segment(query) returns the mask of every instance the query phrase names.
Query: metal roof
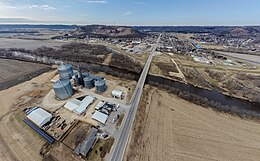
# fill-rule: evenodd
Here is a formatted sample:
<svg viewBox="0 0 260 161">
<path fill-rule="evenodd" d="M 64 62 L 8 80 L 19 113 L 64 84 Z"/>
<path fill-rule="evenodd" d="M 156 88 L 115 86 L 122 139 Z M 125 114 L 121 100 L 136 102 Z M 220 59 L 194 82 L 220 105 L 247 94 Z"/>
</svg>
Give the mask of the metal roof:
<svg viewBox="0 0 260 161">
<path fill-rule="evenodd" d="M 95 82 L 95 86 L 104 86 L 105 84 L 105 80 L 98 80 Z"/>
<path fill-rule="evenodd" d="M 98 110 L 106 104 L 106 102 L 104 101 L 99 101 L 95 108 L 97 110 Z"/>
<path fill-rule="evenodd" d="M 53 144 L 55 140 L 54 138 L 44 131 L 42 130 L 31 122 L 30 120 L 26 119 L 23 120 L 25 124 L 26 124 L 39 135 L 44 139 L 50 144 Z"/>
<path fill-rule="evenodd" d="M 53 117 L 52 116 L 49 112 L 46 111 L 41 108 L 36 108 L 38 109 L 33 110 L 27 117 L 34 123 L 38 126 L 41 127 L 49 121 L 51 121 L 49 120 Z"/>
<path fill-rule="evenodd" d="M 108 115 L 105 114 L 101 112 L 97 111 L 94 111 L 96 112 L 92 115 L 92 119 L 96 120 L 104 124 L 105 124 L 108 118 Z"/>
<path fill-rule="evenodd" d="M 69 64 L 61 64 L 58 68 L 59 71 L 65 70 L 69 70 L 67 69 L 71 68 L 73 67 Z"/>
<path fill-rule="evenodd" d="M 97 129 L 93 127 L 92 127 L 90 131 L 81 144 L 80 142 L 76 148 L 75 152 L 77 155 L 82 154 L 80 155 L 86 156 L 89 151 L 93 145 L 96 139 L 96 135 L 98 131 L 98 129 Z"/>
<path fill-rule="evenodd" d="M 87 76 L 82 80 L 86 81 L 90 81 L 94 80 L 94 77 L 92 76 Z"/>
<path fill-rule="evenodd" d="M 120 97 L 122 96 L 123 92 L 119 90 L 114 90 L 111 92 L 113 96 Z"/>
<path fill-rule="evenodd" d="M 71 82 L 67 79 L 60 79 L 62 80 L 58 80 L 52 83 L 53 84 L 53 88 L 62 88 L 70 83 Z"/>
<path fill-rule="evenodd" d="M 80 115 L 81 114 L 85 111 L 88 106 L 94 102 L 95 97 L 91 96 L 86 96 L 81 102 L 80 106 L 72 111 Z"/>
<path fill-rule="evenodd" d="M 77 108 L 79 107 L 82 102 L 80 100 L 74 99 L 72 99 L 68 101 L 64 106 L 65 108 L 71 111 L 72 111 Z"/>
</svg>

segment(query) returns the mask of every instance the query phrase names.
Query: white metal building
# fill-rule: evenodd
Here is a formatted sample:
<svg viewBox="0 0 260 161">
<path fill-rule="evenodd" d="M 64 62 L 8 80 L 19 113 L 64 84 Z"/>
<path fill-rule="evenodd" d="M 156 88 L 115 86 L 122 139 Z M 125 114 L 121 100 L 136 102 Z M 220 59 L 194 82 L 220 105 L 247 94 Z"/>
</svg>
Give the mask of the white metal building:
<svg viewBox="0 0 260 161">
<path fill-rule="evenodd" d="M 72 111 L 76 113 L 79 115 L 81 115 L 88 107 L 90 105 L 94 102 L 95 98 L 95 97 L 90 96 L 86 96 L 81 102 L 80 106 Z"/>
<path fill-rule="evenodd" d="M 40 127 L 41 127 L 51 120 L 52 116 L 50 113 L 41 108 L 38 108 L 34 110 L 27 116 L 28 118 L 29 119 L 35 124 Z"/>
<path fill-rule="evenodd" d="M 97 105 L 95 106 L 95 110 L 98 110 L 103 107 L 106 103 L 105 101 L 99 101 Z"/>
<path fill-rule="evenodd" d="M 67 109 L 71 111 L 76 113 L 76 114 L 80 115 L 94 102 L 95 98 L 96 97 L 91 96 L 87 96 L 81 101 L 76 99 L 72 99 L 67 102 L 67 103 L 63 106 Z"/>
<path fill-rule="evenodd" d="M 124 97 L 123 96 L 123 92 L 119 90 L 113 90 L 111 93 L 113 97 L 120 98 Z"/>
<path fill-rule="evenodd" d="M 76 99 L 72 99 L 68 101 L 64 106 L 65 108 L 71 111 L 72 111 L 79 107 L 81 103 L 81 101 Z"/>
<path fill-rule="evenodd" d="M 103 124 L 105 124 L 108 118 L 108 115 L 105 114 L 101 112 L 97 111 L 94 111 L 96 112 L 92 115 L 92 119 L 93 119 L 102 123 Z"/>
</svg>

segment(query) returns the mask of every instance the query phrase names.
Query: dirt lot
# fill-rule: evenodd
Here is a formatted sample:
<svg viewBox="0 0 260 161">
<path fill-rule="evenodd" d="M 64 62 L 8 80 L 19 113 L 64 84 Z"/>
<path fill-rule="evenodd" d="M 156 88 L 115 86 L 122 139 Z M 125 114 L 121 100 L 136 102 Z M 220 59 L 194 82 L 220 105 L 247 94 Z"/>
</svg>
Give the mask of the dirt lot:
<svg viewBox="0 0 260 161">
<path fill-rule="evenodd" d="M 14 60 L 6 59 L 0 59 L 0 90 L 9 88 L 10 87 L 24 81 L 32 76 L 36 76 L 39 74 L 40 74 L 46 70 L 41 70 L 50 67 L 46 65 L 33 63 L 26 62 Z"/>
<path fill-rule="evenodd" d="M 91 125 L 90 124 L 86 124 L 82 122 L 79 122 L 76 126 L 68 135 L 64 140 L 63 143 L 69 147 L 70 148 L 74 150 L 75 150 L 77 146 L 85 137 L 85 136 L 88 132 L 91 127 Z"/>
<path fill-rule="evenodd" d="M 39 154 L 40 149 L 44 142 L 43 140 L 38 137 L 35 133 L 22 123 L 22 119 L 19 114 L 24 107 L 31 106 L 35 104 L 50 90 L 51 86 L 49 80 L 55 75 L 55 71 L 51 71 L 43 74 L 31 80 L 12 87 L 8 89 L 0 91 L 0 103 L 1 107 L 0 122 L 0 161 L 11 161 L 18 160 L 25 161 L 29 160 L 38 161 L 42 160 Z"/>
<path fill-rule="evenodd" d="M 230 161 L 259 160 L 260 156 L 260 123 L 256 122 L 257 121 L 246 120 L 233 116 L 216 112 L 210 109 L 206 109 L 183 100 L 164 91 L 154 89 L 150 90 L 150 95 L 141 99 L 143 99 L 143 103 L 138 110 L 137 117 L 134 124 L 134 131 L 132 134 L 127 150 L 127 154 L 124 160 L 149 161 L 189 160 L 207 161 L 212 160 Z"/>
</svg>

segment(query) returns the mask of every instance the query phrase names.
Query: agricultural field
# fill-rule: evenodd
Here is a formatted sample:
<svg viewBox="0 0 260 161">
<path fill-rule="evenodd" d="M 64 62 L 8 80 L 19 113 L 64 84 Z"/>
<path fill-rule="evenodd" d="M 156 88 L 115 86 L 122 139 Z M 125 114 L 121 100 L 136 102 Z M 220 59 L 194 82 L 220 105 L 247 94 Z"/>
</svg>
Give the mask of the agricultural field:
<svg viewBox="0 0 260 161">
<path fill-rule="evenodd" d="M 8 88 L 21 82 L 33 76 L 40 74 L 45 71 L 49 68 L 51 68 L 50 66 L 41 64 L 25 62 L 21 61 L 6 59 L 0 59 L 0 90 Z"/>
<path fill-rule="evenodd" d="M 23 48 L 29 50 L 34 50 L 38 48 L 43 46 L 52 47 L 56 48 L 61 46 L 61 45 L 66 43 L 66 42 L 50 40 L 34 40 L 18 39 L 0 38 L 0 48 Z"/>
<path fill-rule="evenodd" d="M 251 120 L 247 120 L 227 114 L 221 113 L 190 103 L 164 91 L 152 87 L 146 86 L 143 96 L 141 105 L 139 105 L 134 124 L 133 129 L 127 149 L 127 153 L 124 160 L 141 161 L 158 160 L 156 161 L 185 160 L 193 160 L 204 161 L 215 160 L 230 161 L 259 160 L 260 154 L 260 127 L 258 122 Z"/>
<path fill-rule="evenodd" d="M 0 123 L 0 160 L 1 161 L 28 160 L 41 161 L 42 159 L 39 154 L 41 147 L 45 142 L 41 138 L 22 122 L 23 116 L 22 118 L 21 112 L 23 108 L 31 106 L 40 101 L 42 97 L 46 95 L 49 91 L 51 87 L 50 79 L 54 77 L 56 71 L 50 71 L 32 79 L 29 81 L 24 82 L 18 85 L 12 87 L 5 90 L 0 91 L 0 104 L 1 106 Z"/>
</svg>

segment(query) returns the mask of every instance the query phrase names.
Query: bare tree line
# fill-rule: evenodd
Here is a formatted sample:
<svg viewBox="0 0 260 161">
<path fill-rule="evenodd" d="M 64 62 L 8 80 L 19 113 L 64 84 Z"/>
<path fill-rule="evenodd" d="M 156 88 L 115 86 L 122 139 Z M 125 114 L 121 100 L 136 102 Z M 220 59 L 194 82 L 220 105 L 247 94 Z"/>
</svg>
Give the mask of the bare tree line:
<svg viewBox="0 0 260 161">
<path fill-rule="evenodd" d="M 240 117 L 247 118 L 255 118 L 259 119 L 260 118 L 260 114 L 258 114 L 258 112 L 251 110 L 243 109 L 239 108 L 236 106 L 232 106 L 222 105 L 221 103 L 214 101 L 210 100 L 207 98 L 196 95 L 191 93 L 187 91 L 182 91 L 172 86 L 169 86 L 165 84 L 163 85 L 158 82 L 149 81 L 148 83 L 153 86 L 167 90 L 172 93 L 183 99 L 196 104 L 202 106 L 206 108 L 211 108 L 221 112 L 225 112 L 231 114 L 236 115 Z M 260 104 L 255 103 L 255 106 L 260 109 Z"/>
</svg>

